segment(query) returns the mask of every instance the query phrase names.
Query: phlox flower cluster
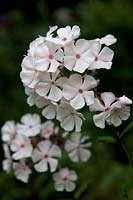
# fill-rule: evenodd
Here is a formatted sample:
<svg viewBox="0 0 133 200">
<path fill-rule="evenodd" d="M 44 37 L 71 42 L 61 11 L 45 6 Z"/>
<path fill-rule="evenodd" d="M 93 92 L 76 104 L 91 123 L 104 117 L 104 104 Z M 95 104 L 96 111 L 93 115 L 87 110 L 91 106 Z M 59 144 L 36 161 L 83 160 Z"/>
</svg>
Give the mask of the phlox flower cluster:
<svg viewBox="0 0 133 200">
<path fill-rule="evenodd" d="M 112 65 L 112 60 L 115 52 L 108 47 L 117 41 L 115 37 L 109 34 L 104 37 L 91 40 L 79 39 L 80 33 L 80 28 L 76 25 L 72 27 L 68 26 L 58 29 L 58 26 L 51 27 L 45 36 L 40 36 L 30 43 L 27 53 L 22 62 L 22 69 L 20 75 L 25 88 L 25 91 L 28 96 L 27 101 L 30 106 L 36 105 L 38 108 L 42 108 L 42 115 L 48 119 L 56 119 L 60 122 L 60 126 L 66 131 L 71 131 L 80 132 L 84 117 L 80 110 L 86 106 L 88 108 L 88 112 L 102 112 L 93 116 L 94 123 L 97 127 L 104 128 L 106 122 L 115 126 L 119 126 L 123 120 L 126 120 L 130 114 L 130 108 L 127 106 L 133 102 L 125 96 L 117 98 L 112 92 L 106 92 L 102 94 L 97 94 L 96 89 L 99 83 L 99 79 L 97 80 L 94 75 L 96 70 L 103 68 L 109 70 Z"/>
<path fill-rule="evenodd" d="M 82 124 L 85 119 L 82 110 L 85 106 L 89 112 L 94 112 L 93 119 L 95 126 L 101 128 L 105 128 L 105 124 L 117 126 L 121 125 L 122 121 L 127 120 L 130 115 L 130 104 L 132 104 L 132 100 L 125 96 L 118 97 L 109 91 L 101 93 L 97 92 L 97 87 L 100 81 L 96 76 L 95 72 L 101 69 L 111 69 L 114 52 L 108 47 L 117 41 L 115 37 L 109 34 L 103 37 L 90 40 L 79 38 L 80 34 L 80 28 L 76 25 L 72 27 L 68 26 L 61 28 L 51 26 L 45 36 L 40 36 L 30 43 L 27 53 L 22 62 L 20 76 L 24 86 L 27 97 L 27 103 L 31 106 L 35 105 L 42 110 L 42 115 L 48 120 L 42 123 L 39 114 L 25 114 L 21 119 L 19 123 L 12 121 L 8 121 L 2 126 L 1 133 L 5 157 L 3 164 L 3 169 L 8 172 L 13 171 L 17 179 L 27 183 L 30 175 L 34 171 L 40 173 L 50 171 L 53 175 L 54 186 L 57 191 L 65 191 L 70 192 L 74 190 L 76 186 L 76 181 L 78 177 L 75 171 L 65 166 L 61 166 L 60 161 L 66 151 L 69 159 L 73 162 L 87 162 L 91 156 L 90 148 L 91 144 L 89 136 L 81 134 Z M 52 119 L 58 120 L 59 127 L 55 126 Z"/>
<path fill-rule="evenodd" d="M 78 176 L 74 170 L 70 170 L 66 167 L 59 167 L 59 162 L 62 157 L 62 153 L 65 152 L 68 154 L 68 158 L 73 162 L 84 162 L 88 161 L 91 155 L 89 148 L 91 145 L 91 143 L 88 136 L 83 136 L 79 133 L 73 132 L 75 133 L 62 132 L 52 121 L 48 120 L 42 124 L 39 114 L 25 114 L 21 119 L 20 123 L 16 123 L 13 121 L 7 121 L 1 129 L 1 136 L 3 143 L 3 147 L 5 158 L 3 161 L 3 170 L 8 172 L 13 171 L 17 179 L 21 180 L 23 182 L 27 183 L 30 175 L 34 171 L 40 173 L 50 171 L 53 175 L 54 184 L 57 191 L 63 191 L 65 190 L 69 192 L 73 191 L 76 186 L 75 180 L 76 181 Z"/>
</svg>

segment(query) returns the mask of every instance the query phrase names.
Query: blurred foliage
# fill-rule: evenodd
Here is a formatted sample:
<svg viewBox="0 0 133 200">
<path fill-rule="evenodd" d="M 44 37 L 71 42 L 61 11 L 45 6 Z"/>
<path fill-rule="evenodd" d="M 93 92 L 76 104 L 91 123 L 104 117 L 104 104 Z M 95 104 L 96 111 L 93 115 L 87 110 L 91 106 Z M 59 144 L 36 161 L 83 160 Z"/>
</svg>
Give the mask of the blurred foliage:
<svg viewBox="0 0 133 200">
<path fill-rule="evenodd" d="M 97 76 L 101 81 L 99 86 L 99 91 L 111 91 L 120 96 L 124 94 L 132 99 L 133 89 L 133 61 L 132 57 L 133 47 L 132 41 L 133 29 L 133 6 L 131 0 L 94 0 L 74 1 L 56 0 L 53 2 L 52 0 L 24 1 L 12 1 L 12 4 L 7 1 L 1 1 L 0 18 L 0 88 L 1 93 L 0 100 L 0 126 L 4 121 L 12 119 L 17 120 L 25 113 L 30 112 L 41 112 L 34 107 L 30 108 L 26 103 L 26 96 L 24 93 L 24 89 L 20 80 L 19 75 L 21 68 L 21 62 L 23 57 L 26 53 L 29 43 L 39 35 L 45 35 L 49 25 L 53 25 L 57 24 L 60 26 L 78 24 L 81 28 L 81 36 L 90 39 L 103 36 L 109 33 L 113 34 L 118 38 L 118 42 L 112 47 L 115 52 L 114 62 L 111 70 L 100 70 Z M 70 200 L 74 199 L 87 200 L 133 200 L 133 171 L 126 154 L 132 159 L 133 149 L 133 131 L 132 127 L 124 134 L 120 140 L 117 134 L 118 129 L 113 130 L 110 126 L 104 130 L 100 130 L 93 125 L 92 120 L 92 115 L 85 109 L 86 120 L 83 127 L 83 134 L 89 134 L 93 141 L 92 152 L 92 158 L 86 163 L 73 164 L 64 154 L 63 166 L 68 166 L 76 170 L 79 176 L 77 184 L 77 188 L 74 192 L 69 194 L 64 192 L 62 193 L 55 192 L 50 173 L 36 174 L 32 175 L 28 184 L 26 185 L 16 180 L 12 174 L 5 174 L 1 169 L 0 178 L 0 200 L 19 200 L 23 199 L 28 200 L 32 199 L 41 200 L 53 199 L 54 200 Z M 121 134 L 133 119 L 131 118 L 120 127 Z M 3 157 L 1 152 L 1 161 Z"/>
</svg>

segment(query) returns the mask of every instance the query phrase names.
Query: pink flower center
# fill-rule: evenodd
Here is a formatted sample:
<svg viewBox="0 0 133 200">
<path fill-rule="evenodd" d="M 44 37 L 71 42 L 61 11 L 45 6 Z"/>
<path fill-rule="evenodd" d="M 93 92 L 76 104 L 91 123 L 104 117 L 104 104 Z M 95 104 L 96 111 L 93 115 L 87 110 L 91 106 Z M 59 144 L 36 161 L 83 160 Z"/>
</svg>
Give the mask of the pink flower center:
<svg viewBox="0 0 133 200">
<path fill-rule="evenodd" d="M 51 85 L 54 85 L 56 83 L 53 81 L 51 81 Z"/>
<path fill-rule="evenodd" d="M 81 55 L 80 57 L 80 54 L 76 54 L 76 58 L 79 59 L 80 59 Z"/>
<path fill-rule="evenodd" d="M 67 177 L 64 177 L 63 180 L 66 181 L 67 179 Z"/>
<path fill-rule="evenodd" d="M 21 143 L 20 148 L 24 148 L 25 147 L 23 143 L 22 145 Z"/>
<path fill-rule="evenodd" d="M 98 61 L 99 59 L 97 55 L 95 58 L 95 61 Z"/>
<path fill-rule="evenodd" d="M 61 41 L 66 41 L 68 39 L 65 37 L 61 39 L 63 40 Z"/>
<path fill-rule="evenodd" d="M 48 155 L 46 154 L 45 153 L 44 158 L 48 158 Z"/>
<path fill-rule="evenodd" d="M 83 89 L 79 89 L 79 93 L 82 94 L 83 93 Z"/>
<path fill-rule="evenodd" d="M 53 55 L 51 54 L 47 57 L 49 57 L 49 59 L 53 59 Z"/>
<path fill-rule="evenodd" d="M 33 128 L 32 127 L 32 125 L 29 125 L 29 129 Z"/>
</svg>

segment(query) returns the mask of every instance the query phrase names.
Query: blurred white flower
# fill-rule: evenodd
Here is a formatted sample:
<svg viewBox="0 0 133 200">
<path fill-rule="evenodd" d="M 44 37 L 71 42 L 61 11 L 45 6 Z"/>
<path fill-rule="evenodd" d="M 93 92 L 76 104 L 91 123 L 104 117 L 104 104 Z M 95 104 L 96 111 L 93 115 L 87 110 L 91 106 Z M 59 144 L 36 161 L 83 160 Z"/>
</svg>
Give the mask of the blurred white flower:
<svg viewBox="0 0 133 200">
<path fill-rule="evenodd" d="M 14 139 L 16 135 L 16 126 L 14 121 L 12 120 L 13 121 L 8 121 L 2 126 L 1 131 L 2 136 L 1 137 L 3 142 L 8 142 L 9 144 L 12 140 L 13 139 Z"/>
<path fill-rule="evenodd" d="M 51 135 L 55 134 L 54 133 L 54 123 L 51 121 L 47 121 L 41 125 L 41 136 L 46 139 L 50 139 Z"/>
<path fill-rule="evenodd" d="M 3 144 L 4 158 L 5 156 L 5 158 L 2 163 L 2 169 L 7 172 L 10 172 L 11 171 L 12 163 L 12 159 L 9 148 L 7 144 Z"/>
<path fill-rule="evenodd" d="M 100 68 L 110 69 L 112 64 L 112 61 L 114 54 L 113 50 L 109 49 L 111 48 L 105 47 L 101 50 L 101 46 L 100 41 L 94 41 L 90 43 L 90 46 L 91 52 L 94 57 L 93 57 L 94 59 L 92 63 L 90 65 L 88 69 L 92 70 L 95 69 L 102 69 Z"/>
<path fill-rule="evenodd" d="M 21 73 L 20 71 L 20 76 L 23 83 L 27 86 L 31 88 L 34 88 L 39 79 L 38 80 L 39 72 L 36 70 L 35 65 L 35 58 L 30 56 L 28 56 L 24 57 L 24 58 L 21 65 L 22 69 Z"/>
<path fill-rule="evenodd" d="M 18 123 L 16 127 L 17 133 L 20 134 L 27 136 L 27 137 L 34 136 L 40 133 L 40 127 L 41 129 L 40 120 L 40 116 L 37 114 L 24 114 L 26 115 L 22 116 L 21 121 L 22 124 Z"/>
<path fill-rule="evenodd" d="M 82 119 L 84 119 L 83 115 L 75 110 L 71 105 L 70 107 L 70 104 L 63 102 L 65 103 L 63 103 L 59 106 L 57 108 L 57 120 L 61 121 L 60 122 L 61 127 L 66 131 L 71 131 L 75 128 L 76 133 L 77 132 L 80 132 L 82 124 Z"/>
<path fill-rule="evenodd" d="M 36 147 L 33 151 L 32 158 L 33 162 L 38 163 L 34 165 L 34 168 L 39 172 L 43 172 L 48 171 L 48 164 L 50 168 L 50 172 L 54 172 L 56 170 L 58 163 L 58 158 L 62 157 L 61 156 L 61 152 L 60 148 L 56 145 L 51 143 L 51 141 L 47 140 L 43 141 L 42 141 L 38 143 L 37 148 Z"/>
<path fill-rule="evenodd" d="M 24 158 L 31 157 L 32 152 L 33 148 L 31 142 L 31 140 L 23 135 L 18 134 L 14 140 L 12 142 L 10 148 L 12 152 L 13 152 L 12 157 L 14 160 L 19 160 Z"/>
<path fill-rule="evenodd" d="M 83 78 L 81 75 L 77 74 L 73 74 L 73 76 L 72 74 L 68 80 L 68 84 L 64 86 L 63 91 L 63 95 L 65 99 L 70 100 L 70 103 L 73 108 L 78 109 L 79 109 L 85 106 L 85 102 L 88 106 L 89 105 L 94 103 L 94 92 L 89 90 L 97 86 L 97 82 L 92 76 L 86 75 Z"/>
<path fill-rule="evenodd" d="M 64 55 L 65 53 L 64 60 L 64 65 L 68 70 L 72 71 L 72 70 L 76 71 L 80 73 L 82 73 L 87 69 L 94 59 L 94 55 L 92 54 L 90 49 L 89 48 L 89 44 L 87 40 L 83 39 L 78 39 L 74 45 L 74 43 L 73 41 L 66 44 L 64 48 Z"/>
<path fill-rule="evenodd" d="M 28 167 L 30 166 L 26 165 L 24 161 L 22 161 L 18 163 L 13 163 L 13 167 L 16 178 L 21 181 L 25 183 L 27 183 L 29 178 L 29 176 L 32 172 L 32 170 Z"/>
<path fill-rule="evenodd" d="M 87 136 L 82 136 L 81 133 L 72 133 L 72 136 L 71 134 L 70 139 L 67 139 L 65 145 L 65 150 L 70 154 L 68 154 L 70 158 L 73 162 L 77 162 L 81 161 L 84 162 L 88 161 L 89 157 L 90 159 L 91 154 L 90 150 L 86 149 L 91 146 L 92 143 L 88 141 L 89 139 L 89 137 Z"/>
<path fill-rule="evenodd" d="M 42 71 L 46 71 L 54 73 L 60 65 L 60 61 L 61 63 L 63 59 L 63 52 L 61 48 L 59 47 L 60 46 L 51 42 L 46 42 L 44 43 L 43 43 L 37 46 L 37 48 L 35 50 L 35 55 L 36 59 L 34 63 L 35 66 L 37 70 Z"/>
<path fill-rule="evenodd" d="M 60 77 L 60 78 L 58 77 L 59 73 L 59 71 L 55 72 L 57 73 L 50 73 L 46 72 L 41 74 L 41 77 L 39 82 L 36 86 L 36 90 L 37 94 L 38 94 L 43 97 L 51 100 L 57 102 L 62 98 L 62 91 L 61 89 L 65 83 L 66 79 L 65 77 Z"/>
<path fill-rule="evenodd" d="M 75 188 L 76 186 L 75 182 L 77 179 L 78 178 L 76 173 L 74 172 L 76 171 L 70 170 L 67 168 L 63 168 L 59 170 L 59 172 L 54 173 L 53 176 L 54 182 L 55 180 L 54 186 L 56 190 L 56 191 L 60 191 L 61 192 L 65 190 L 68 192 L 72 192 Z"/>
</svg>

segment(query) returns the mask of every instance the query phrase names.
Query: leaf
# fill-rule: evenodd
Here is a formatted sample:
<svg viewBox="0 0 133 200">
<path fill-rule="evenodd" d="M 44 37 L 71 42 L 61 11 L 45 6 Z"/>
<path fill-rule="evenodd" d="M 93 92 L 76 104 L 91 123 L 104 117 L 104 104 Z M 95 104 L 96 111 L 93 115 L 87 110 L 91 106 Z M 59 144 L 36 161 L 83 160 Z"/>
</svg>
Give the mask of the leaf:
<svg viewBox="0 0 133 200">
<path fill-rule="evenodd" d="M 120 134 L 119 136 L 120 138 L 126 133 L 132 130 L 133 128 L 133 120 Z"/>
<path fill-rule="evenodd" d="M 114 137 L 110 136 L 101 136 L 97 138 L 99 140 L 97 141 L 103 142 L 112 143 L 116 143 L 116 139 Z"/>
<path fill-rule="evenodd" d="M 74 196 L 75 199 L 79 199 L 81 197 L 82 193 L 86 191 L 88 187 L 88 186 L 90 183 L 91 182 L 90 179 L 88 180 L 83 183 L 82 183 L 81 187 L 78 188 L 75 193 Z"/>
</svg>

